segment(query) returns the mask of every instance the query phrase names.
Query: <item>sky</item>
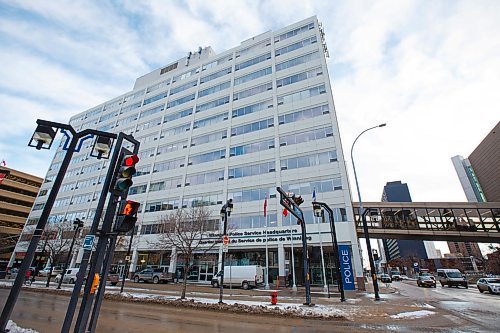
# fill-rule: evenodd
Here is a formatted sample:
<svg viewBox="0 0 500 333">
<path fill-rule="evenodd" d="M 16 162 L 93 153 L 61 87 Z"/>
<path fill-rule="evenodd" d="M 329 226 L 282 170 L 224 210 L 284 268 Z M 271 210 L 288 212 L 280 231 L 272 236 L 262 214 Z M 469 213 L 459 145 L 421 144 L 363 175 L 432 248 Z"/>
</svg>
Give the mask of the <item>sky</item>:
<svg viewBox="0 0 500 333">
<path fill-rule="evenodd" d="M 350 156 L 351 145 L 358 134 L 365 129 L 383 123 L 388 125 L 365 133 L 356 143 L 354 157 L 363 201 L 380 201 L 383 187 L 387 181 L 401 180 L 408 184 L 413 201 L 467 201 L 451 162 L 451 157 L 457 155 L 468 156 L 499 120 L 500 82 L 500 1 L 490 1 L 330 1 L 239 0 L 225 1 L 155 1 L 128 0 L 120 1 L 30 1 L 0 0 L 0 160 L 6 160 L 7 166 L 44 177 L 55 151 L 39 151 L 26 146 L 39 119 L 67 122 L 71 116 L 132 90 L 136 78 L 185 56 L 199 47 L 210 46 L 219 53 L 236 46 L 242 41 L 264 32 L 281 28 L 314 15 L 322 22 L 330 56 L 327 60 L 343 147 L 351 184 L 355 189 Z"/>
</svg>

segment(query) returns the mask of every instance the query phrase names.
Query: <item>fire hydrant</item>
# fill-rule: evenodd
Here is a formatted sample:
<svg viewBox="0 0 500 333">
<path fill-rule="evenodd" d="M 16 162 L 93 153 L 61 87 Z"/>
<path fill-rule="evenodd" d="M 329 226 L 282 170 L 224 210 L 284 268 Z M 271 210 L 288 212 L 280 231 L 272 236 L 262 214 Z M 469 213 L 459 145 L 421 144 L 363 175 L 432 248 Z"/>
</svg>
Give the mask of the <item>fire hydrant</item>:
<svg viewBox="0 0 500 333">
<path fill-rule="evenodd" d="M 276 290 L 272 291 L 271 292 L 271 303 L 272 305 L 276 305 L 278 300 L 278 291 Z"/>
</svg>

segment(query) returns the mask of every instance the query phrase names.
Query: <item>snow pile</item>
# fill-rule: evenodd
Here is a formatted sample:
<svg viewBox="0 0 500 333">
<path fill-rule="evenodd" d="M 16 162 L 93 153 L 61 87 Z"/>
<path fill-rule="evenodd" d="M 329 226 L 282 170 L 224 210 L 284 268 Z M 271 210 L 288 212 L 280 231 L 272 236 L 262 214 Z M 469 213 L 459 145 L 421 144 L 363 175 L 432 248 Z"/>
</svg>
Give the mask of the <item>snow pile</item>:
<svg viewBox="0 0 500 333">
<path fill-rule="evenodd" d="M 11 320 L 9 320 L 6 327 L 9 332 L 10 333 L 37 333 L 39 332 L 32 329 L 22 328 L 18 326 Z"/>
<path fill-rule="evenodd" d="M 420 311 L 403 312 L 395 315 L 391 315 L 390 318 L 397 319 L 413 319 L 425 317 L 429 316 L 434 314 L 436 312 L 425 310 L 418 310 Z"/>
</svg>

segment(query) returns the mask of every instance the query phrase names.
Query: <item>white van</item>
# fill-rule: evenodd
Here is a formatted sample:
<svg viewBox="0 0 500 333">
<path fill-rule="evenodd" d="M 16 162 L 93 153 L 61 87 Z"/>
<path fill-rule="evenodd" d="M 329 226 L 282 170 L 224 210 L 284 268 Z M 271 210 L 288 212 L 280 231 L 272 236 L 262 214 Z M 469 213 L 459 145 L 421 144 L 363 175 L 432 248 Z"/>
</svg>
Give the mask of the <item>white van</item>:
<svg viewBox="0 0 500 333">
<path fill-rule="evenodd" d="M 457 286 L 455 287 L 462 286 L 468 289 L 468 283 L 466 277 L 457 269 L 437 269 L 437 278 L 441 284 L 443 288 L 446 284 L 448 287 Z"/>
<path fill-rule="evenodd" d="M 251 265 L 247 266 L 224 266 L 224 285 L 240 286 L 244 289 L 248 289 L 251 287 L 256 287 L 259 285 L 264 283 L 264 271 L 262 267 L 258 265 Z M 221 270 L 213 278 L 211 283 L 213 287 L 219 287 L 220 283 Z"/>
</svg>

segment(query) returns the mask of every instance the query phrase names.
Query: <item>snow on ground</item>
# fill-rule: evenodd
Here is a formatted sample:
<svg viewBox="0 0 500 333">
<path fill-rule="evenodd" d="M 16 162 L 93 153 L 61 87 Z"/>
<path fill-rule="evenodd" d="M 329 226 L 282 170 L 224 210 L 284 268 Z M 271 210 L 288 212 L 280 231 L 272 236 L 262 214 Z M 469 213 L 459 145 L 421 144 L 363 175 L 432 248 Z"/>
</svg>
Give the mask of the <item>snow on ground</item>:
<svg viewBox="0 0 500 333">
<path fill-rule="evenodd" d="M 404 312 L 390 316 L 390 318 L 397 319 L 413 319 L 425 317 L 435 314 L 435 312 L 426 310 L 420 310 L 418 311 Z"/>
<path fill-rule="evenodd" d="M 32 329 L 26 328 L 22 328 L 18 326 L 11 320 L 9 320 L 6 327 L 9 332 L 10 333 L 37 333 L 39 332 Z"/>
</svg>

